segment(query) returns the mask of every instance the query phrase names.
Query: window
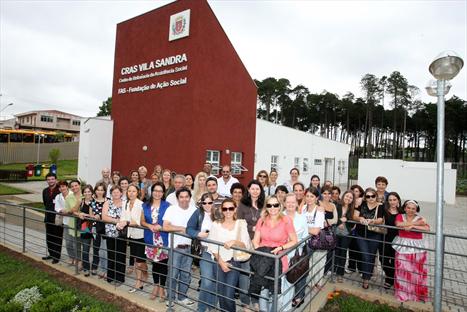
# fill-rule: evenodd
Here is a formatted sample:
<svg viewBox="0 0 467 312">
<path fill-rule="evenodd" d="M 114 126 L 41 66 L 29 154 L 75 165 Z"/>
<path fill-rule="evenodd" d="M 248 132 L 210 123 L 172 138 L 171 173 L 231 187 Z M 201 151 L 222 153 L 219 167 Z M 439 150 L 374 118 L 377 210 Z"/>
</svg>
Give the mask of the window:
<svg viewBox="0 0 467 312">
<path fill-rule="evenodd" d="M 322 159 L 314 159 L 314 164 L 315 166 L 319 166 L 322 165 Z"/>
<path fill-rule="evenodd" d="M 242 173 L 241 167 L 242 165 L 242 153 L 240 152 L 232 152 L 231 155 L 231 161 L 232 175 L 238 175 Z"/>
<path fill-rule="evenodd" d="M 53 122 L 53 118 L 54 117 L 50 116 L 41 115 L 41 122 Z"/>
<path fill-rule="evenodd" d="M 309 162 L 308 158 L 303 158 L 303 173 L 308 173 L 309 169 Z"/>
<path fill-rule="evenodd" d="M 207 150 L 206 155 L 206 162 L 207 162 L 211 164 L 213 168 L 211 172 L 211 174 L 215 175 L 219 174 L 220 158 L 220 151 L 211 150 Z"/>
<path fill-rule="evenodd" d="M 279 156 L 277 155 L 272 155 L 271 158 L 271 170 L 274 170 L 272 169 L 278 170 L 278 164 Z"/>
<path fill-rule="evenodd" d="M 73 126 L 80 126 L 80 120 L 73 120 L 72 123 Z"/>
<path fill-rule="evenodd" d="M 300 157 L 295 157 L 294 160 L 294 168 L 296 168 L 300 170 Z"/>
</svg>

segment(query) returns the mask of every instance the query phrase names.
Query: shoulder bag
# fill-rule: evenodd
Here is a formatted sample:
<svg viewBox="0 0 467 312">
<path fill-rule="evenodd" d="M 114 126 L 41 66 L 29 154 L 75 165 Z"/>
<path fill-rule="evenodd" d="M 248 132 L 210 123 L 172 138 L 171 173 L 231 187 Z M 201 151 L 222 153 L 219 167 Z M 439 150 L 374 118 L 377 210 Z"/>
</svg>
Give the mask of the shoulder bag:
<svg viewBox="0 0 467 312">
<path fill-rule="evenodd" d="M 309 239 L 308 244 L 311 250 L 331 250 L 335 248 L 336 246 L 336 235 L 331 226 L 330 227 L 328 223 L 328 226 L 320 230 L 319 234 L 317 235 L 312 235 L 310 241 Z M 317 209 L 317 208 L 316 208 L 314 214 L 313 221 L 314 223 L 316 215 Z"/>
<path fill-rule="evenodd" d="M 385 235 L 387 234 L 387 228 L 383 227 L 377 226 L 368 225 L 368 230 L 374 232 Z M 378 211 L 378 210 L 381 205 L 378 205 L 376 208 L 375 214 L 373 219 L 375 220 L 377 219 Z M 383 219 L 383 223 L 380 225 L 384 225 L 384 216 Z"/>
<path fill-rule="evenodd" d="M 203 252 L 203 246 L 201 245 L 201 241 L 197 238 L 193 238 L 191 242 L 191 254 L 198 257 L 201 257 Z M 201 213 L 199 213 L 198 218 L 198 223 L 201 230 L 202 223 L 201 220 Z"/>
<path fill-rule="evenodd" d="M 294 256 L 290 259 L 289 264 L 289 270 L 286 274 L 286 278 L 289 283 L 293 284 L 297 281 L 303 276 L 304 276 L 309 269 L 309 256 L 306 251 L 306 245 L 303 248 L 302 254 L 299 253 L 299 248 L 296 249 Z"/>
<path fill-rule="evenodd" d="M 233 257 L 234 261 L 241 262 L 245 262 L 249 260 L 251 256 L 251 253 L 239 250 L 234 250 L 233 255 Z M 244 220 L 237 220 L 236 228 L 236 239 L 237 241 L 241 241 L 241 225 L 244 224 L 246 228 L 246 221 Z M 251 249 L 251 244 L 249 241 L 245 249 Z"/>
</svg>

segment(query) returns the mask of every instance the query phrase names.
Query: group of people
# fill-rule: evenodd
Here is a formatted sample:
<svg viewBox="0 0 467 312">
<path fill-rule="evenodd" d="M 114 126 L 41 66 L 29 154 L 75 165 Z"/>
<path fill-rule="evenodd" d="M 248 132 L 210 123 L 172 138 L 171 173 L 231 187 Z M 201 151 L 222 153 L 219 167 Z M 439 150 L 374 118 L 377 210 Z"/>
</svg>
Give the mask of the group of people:
<svg viewBox="0 0 467 312">
<path fill-rule="evenodd" d="M 425 246 L 422 231 L 430 229 L 425 219 L 419 215 L 420 206 L 414 199 L 403 202 L 397 192 L 387 192 L 388 180 L 377 176 L 374 188 L 354 185 L 342 194 L 340 188 L 327 181 L 321 187 L 318 175 L 312 176 L 306 187 L 300 180 L 300 171 L 296 168 L 290 169 L 290 177 L 283 184 L 278 184 L 278 172 L 261 170 L 254 179 L 244 185 L 232 176 L 230 165 L 222 166 L 220 177 L 212 175 L 212 166 L 207 162 L 201 171 L 194 176 L 190 174 L 177 174 L 158 165 L 148 179 L 145 166 L 131 172 L 129 178 L 107 169 L 102 169 L 102 179 L 94 186 L 81 184 L 78 180 L 58 181 L 53 173 L 46 176 L 48 187 L 43 190 L 43 200 L 47 211 L 45 215 L 47 248 L 50 255 L 43 258 L 57 264 L 60 260 L 63 236 L 70 264 L 79 266 L 85 276 L 96 275 L 118 286 L 125 282 L 125 275 L 135 273 L 135 284 L 129 292 L 141 291 L 148 283 L 148 264 L 152 265 L 153 288 L 150 298 L 166 302 L 168 282 L 170 278 L 172 300 L 187 307 L 195 304 L 186 296 L 190 286 L 193 259 L 199 259 L 200 278 L 197 311 L 214 310 L 217 306 L 226 311 L 236 311 L 236 293 L 243 308 L 270 312 L 274 283 L 266 277 L 274 277 L 274 259 L 246 252 L 254 250 L 281 256 L 279 264 L 281 273 L 289 272 L 289 262 L 295 251 L 310 258 L 310 272 L 291 285 L 284 276 L 279 284 L 283 292 L 280 300 L 284 310 L 290 310 L 304 303 L 306 286 L 317 292 L 321 289 L 323 276 L 334 272 L 341 283 L 346 273 L 359 272 L 362 278 L 362 287 L 367 289 L 374 270 L 377 253 L 385 275 L 384 288 L 394 288 L 396 298 L 401 301 L 426 301 L 428 296 Z M 318 236 L 325 230 L 336 234 L 336 248 L 327 250 L 312 249 L 307 241 Z M 127 265 L 127 247 L 130 255 Z"/>
</svg>

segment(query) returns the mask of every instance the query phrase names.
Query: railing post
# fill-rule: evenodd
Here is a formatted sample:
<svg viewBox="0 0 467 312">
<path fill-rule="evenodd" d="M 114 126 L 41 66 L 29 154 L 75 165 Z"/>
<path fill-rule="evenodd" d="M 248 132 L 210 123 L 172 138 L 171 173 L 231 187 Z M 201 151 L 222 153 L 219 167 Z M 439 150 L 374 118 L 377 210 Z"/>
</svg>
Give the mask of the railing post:
<svg viewBox="0 0 467 312">
<path fill-rule="evenodd" d="M 384 271 L 385 252 L 385 248 L 386 240 L 385 242 L 386 234 L 383 233 L 383 235 L 382 240 L 383 238 L 382 244 L 382 248 L 381 265 L 381 283 L 383 286 L 384 287 L 385 280 L 384 279 L 385 274 Z M 384 289 L 380 287 L 380 294 L 382 294 L 382 289 Z"/>
<path fill-rule="evenodd" d="M 332 250 L 331 265 L 331 282 L 334 283 L 335 275 L 335 252 L 336 248 L 340 248 L 336 245 L 336 247 Z M 337 237 L 336 238 L 337 240 Z"/>
<path fill-rule="evenodd" d="M 79 260 L 77 259 L 81 258 L 78 256 L 78 221 L 76 217 L 74 215 L 73 217 L 75 222 L 74 223 L 74 233 L 75 257 L 76 255 L 75 264 L 75 274 L 78 275 L 79 273 Z"/>
<path fill-rule="evenodd" d="M 172 307 L 174 299 L 172 295 L 173 290 L 172 283 L 172 274 L 173 266 L 174 246 L 174 235 L 173 233 L 169 233 L 169 238 L 170 242 L 169 246 L 169 251 L 168 272 L 167 276 L 168 286 L 167 292 L 168 298 L 168 303 L 169 305 L 167 311 L 169 312 L 174 311 L 173 307 Z"/>
<path fill-rule="evenodd" d="M 23 230 L 22 233 L 22 253 L 25 253 L 26 251 L 26 207 L 23 206 L 22 223 Z"/>
<path fill-rule="evenodd" d="M 280 258 L 275 257 L 274 262 L 274 290 L 272 304 L 272 311 L 278 311 L 278 303 L 279 283 L 279 264 Z"/>
</svg>

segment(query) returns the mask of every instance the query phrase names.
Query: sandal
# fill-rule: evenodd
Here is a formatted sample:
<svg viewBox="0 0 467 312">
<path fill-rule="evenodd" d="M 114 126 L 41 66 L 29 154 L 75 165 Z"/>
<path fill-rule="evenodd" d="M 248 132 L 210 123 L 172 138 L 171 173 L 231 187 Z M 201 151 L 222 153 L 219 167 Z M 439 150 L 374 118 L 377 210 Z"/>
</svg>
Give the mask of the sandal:
<svg viewBox="0 0 467 312">
<path fill-rule="evenodd" d="M 369 288 L 369 282 L 366 280 L 364 280 L 362 284 L 362 288 L 367 289 Z"/>
</svg>

